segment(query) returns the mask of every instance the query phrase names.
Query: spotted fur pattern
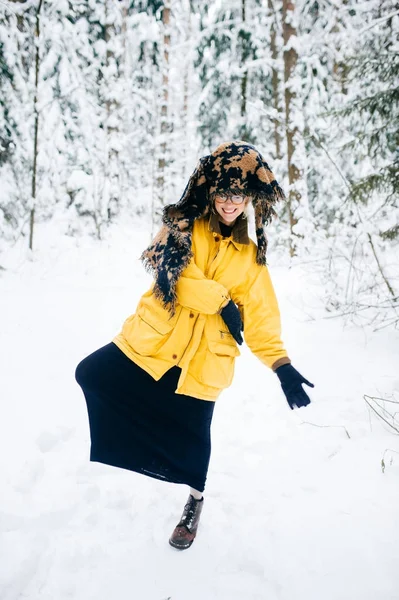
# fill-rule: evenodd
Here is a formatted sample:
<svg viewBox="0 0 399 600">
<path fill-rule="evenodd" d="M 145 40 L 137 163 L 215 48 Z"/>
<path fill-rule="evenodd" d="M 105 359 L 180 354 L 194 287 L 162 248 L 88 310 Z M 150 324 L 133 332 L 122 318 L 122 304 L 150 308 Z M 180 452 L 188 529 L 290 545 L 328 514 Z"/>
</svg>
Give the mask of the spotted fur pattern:
<svg viewBox="0 0 399 600">
<path fill-rule="evenodd" d="M 275 215 L 274 205 L 279 200 L 284 198 L 284 194 L 267 163 L 253 146 L 243 141 L 235 141 L 222 144 L 211 154 L 202 158 L 191 176 L 178 203 L 165 206 L 163 213 L 163 225 L 151 244 L 140 257 L 146 267 L 155 277 L 154 294 L 173 315 L 176 303 L 176 283 L 192 257 L 192 228 L 195 220 L 207 216 L 211 210 L 213 195 L 218 192 L 227 192 L 249 196 L 254 207 L 257 242 L 257 264 L 266 265 L 267 240 L 264 228 Z"/>
</svg>

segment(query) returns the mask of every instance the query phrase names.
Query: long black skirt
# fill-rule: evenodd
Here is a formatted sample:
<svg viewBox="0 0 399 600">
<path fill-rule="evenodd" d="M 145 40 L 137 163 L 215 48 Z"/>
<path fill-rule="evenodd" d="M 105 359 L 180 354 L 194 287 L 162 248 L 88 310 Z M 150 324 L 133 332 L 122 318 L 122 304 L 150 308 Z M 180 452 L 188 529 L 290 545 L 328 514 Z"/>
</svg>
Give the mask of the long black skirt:
<svg viewBox="0 0 399 600">
<path fill-rule="evenodd" d="M 130 470 L 170 482 L 186 484 L 200 491 L 204 490 L 211 450 L 210 429 L 215 403 L 175 393 L 181 369 L 175 366 L 168 370 L 158 382 L 126 356 L 115 344 L 111 342 L 83 359 L 76 368 L 75 377 L 82 389 L 87 403 L 91 440 L 90 460 Z"/>
</svg>

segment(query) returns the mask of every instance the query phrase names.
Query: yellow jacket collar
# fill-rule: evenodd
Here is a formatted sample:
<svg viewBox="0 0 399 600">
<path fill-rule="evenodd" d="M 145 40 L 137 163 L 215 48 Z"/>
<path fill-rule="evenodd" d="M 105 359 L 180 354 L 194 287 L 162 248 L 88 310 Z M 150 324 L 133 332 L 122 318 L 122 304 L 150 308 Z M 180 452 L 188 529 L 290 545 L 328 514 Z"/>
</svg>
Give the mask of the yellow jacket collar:
<svg viewBox="0 0 399 600">
<path fill-rule="evenodd" d="M 249 245 L 250 242 L 248 232 L 248 222 L 246 218 L 240 215 L 237 219 L 233 227 L 232 232 L 232 242 L 237 250 L 241 250 L 243 245 Z M 221 235 L 218 215 L 215 213 L 211 213 L 209 221 L 208 229 L 213 232 Z"/>
</svg>

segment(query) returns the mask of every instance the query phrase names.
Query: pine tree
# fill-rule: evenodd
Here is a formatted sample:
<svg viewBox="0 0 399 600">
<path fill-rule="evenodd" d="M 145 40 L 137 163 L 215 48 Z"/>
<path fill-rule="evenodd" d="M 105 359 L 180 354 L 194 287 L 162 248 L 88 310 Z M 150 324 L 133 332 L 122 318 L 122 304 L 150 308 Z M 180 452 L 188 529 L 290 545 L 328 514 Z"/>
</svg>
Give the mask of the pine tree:
<svg viewBox="0 0 399 600">
<path fill-rule="evenodd" d="M 345 118 L 351 125 L 352 139 L 347 148 L 361 150 L 360 157 L 368 162 L 368 173 L 351 181 L 350 197 L 353 202 L 366 204 L 376 197 L 382 199 L 380 216 L 384 220 L 388 213 L 394 213 L 398 207 L 399 191 L 399 161 L 397 151 L 399 147 L 399 53 L 394 33 L 399 31 L 399 18 L 385 13 L 392 8 L 391 3 L 385 3 L 384 10 L 379 6 L 375 15 L 376 23 L 369 26 L 375 30 L 378 26 L 378 35 L 368 36 L 355 56 L 348 63 L 348 77 L 351 85 L 357 89 L 356 96 L 341 110 L 336 112 L 337 116 Z M 389 227 L 380 230 L 383 240 L 396 239 L 399 233 L 398 223 L 386 223 Z"/>
<path fill-rule="evenodd" d="M 368 13 L 369 21 L 359 36 L 355 55 L 348 60 L 348 84 L 354 91 L 354 96 L 341 110 L 335 111 L 335 117 L 341 119 L 350 127 L 352 139 L 345 146 L 345 151 L 356 154 L 356 170 L 353 177 L 348 177 L 349 189 L 348 199 L 364 230 L 365 245 L 374 265 L 375 278 L 372 288 L 377 288 L 376 282 L 381 282 L 377 295 L 384 305 L 399 308 L 399 274 L 384 257 L 387 244 L 397 245 L 399 238 L 398 213 L 399 205 L 399 161 L 398 157 L 399 137 L 399 54 L 397 44 L 397 35 L 399 31 L 399 16 L 392 12 L 392 3 L 386 1 L 378 4 Z"/>
<path fill-rule="evenodd" d="M 398 129 L 398 57 L 395 40 L 399 27 L 398 18 L 392 15 L 392 4 L 373 2 L 366 5 L 352 5 L 350 12 L 350 23 L 343 24 L 337 18 L 331 30 L 335 38 L 334 64 L 332 70 L 333 78 L 326 81 L 325 90 L 326 100 L 324 105 L 327 109 L 309 133 L 315 143 L 310 156 L 315 171 L 317 153 L 320 175 L 314 176 L 314 182 L 319 181 L 320 198 L 312 205 L 317 208 L 317 224 L 325 236 L 318 254 L 326 257 L 326 305 L 332 310 L 342 312 L 352 318 L 373 320 L 375 324 L 397 322 L 399 273 L 395 265 L 395 249 L 398 214 L 397 165 Z M 344 28 L 356 30 L 356 36 L 349 37 Z M 328 125 L 319 129 L 322 119 Z"/>
<path fill-rule="evenodd" d="M 10 3 L 0 5 L 0 136 L 1 140 L 0 157 L 0 177 L 2 184 L 0 199 L 0 250 L 4 249 L 6 244 L 14 243 L 20 236 L 27 233 L 32 202 L 31 195 L 32 187 L 33 121 L 32 83 L 33 61 L 34 55 L 31 50 L 34 46 L 34 11 L 23 4 Z"/>
<path fill-rule="evenodd" d="M 270 96 L 270 86 L 265 85 L 265 72 L 267 64 L 264 58 L 265 40 L 269 31 L 260 25 L 265 10 L 256 0 L 236 0 L 227 6 L 219 1 L 201 8 L 198 2 L 196 9 L 201 14 L 200 31 L 195 67 L 198 71 L 202 90 L 198 110 L 199 132 L 205 149 L 210 150 L 223 141 L 236 138 L 255 143 L 260 139 L 268 137 L 264 128 L 259 127 L 259 117 L 264 114 L 258 107 L 267 95 L 267 104 Z"/>
</svg>

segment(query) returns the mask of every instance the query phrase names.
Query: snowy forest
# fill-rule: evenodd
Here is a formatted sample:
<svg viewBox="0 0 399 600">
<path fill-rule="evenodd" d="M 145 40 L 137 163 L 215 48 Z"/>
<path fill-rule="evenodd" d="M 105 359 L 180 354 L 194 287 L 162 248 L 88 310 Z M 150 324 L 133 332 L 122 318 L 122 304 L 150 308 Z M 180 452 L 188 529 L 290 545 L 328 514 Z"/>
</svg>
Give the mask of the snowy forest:
<svg viewBox="0 0 399 600">
<path fill-rule="evenodd" d="M 0 0 L 0 549 L 0 600 L 271 600 L 399 600 L 399 360 L 399 4 L 394 0 Z M 159 228 L 164 206 L 178 202 L 199 159 L 231 139 L 252 143 L 269 164 L 286 197 L 276 205 L 277 218 L 267 226 L 269 271 L 275 288 L 282 325 L 282 338 L 293 365 L 307 380 L 310 404 L 291 411 L 276 373 L 253 355 L 244 329 L 232 385 L 224 390 L 212 416 L 212 453 L 199 534 L 192 548 L 182 553 L 169 546 L 168 539 L 181 513 L 188 487 L 89 459 L 91 435 L 86 402 L 74 374 L 80 361 L 111 342 L 153 281 L 139 258 Z M 112 401 L 124 373 L 110 363 L 104 371 L 115 380 L 97 385 Z M 126 382 L 126 408 L 135 397 L 145 409 L 140 386 Z M 152 425 L 138 423 L 150 442 L 159 445 Z M 248 206 L 250 235 L 255 241 L 253 209 Z M 214 369 L 218 345 L 206 355 Z M 188 307 L 186 323 L 202 310 Z M 106 432 L 112 431 L 112 418 L 103 420 Z M 166 406 L 164 394 L 156 394 L 160 406 Z M 163 425 L 163 410 L 152 410 Z"/>
<path fill-rule="evenodd" d="M 146 0 L 2 0 L 0 6 L 0 58 L 1 80 L 0 129 L 0 254 L 22 240 L 34 253 L 38 224 L 51 220 L 60 233 L 76 237 L 86 233 L 102 240 L 110 224 L 148 211 L 158 224 L 163 205 L 177 201 L 199 156 L 209 153 L 223 140 L 242 139 L 256 145 L 270 163 L 288 197 L 270 231 L 271 245 L 293 260 L 301 260 L 319 273 L 325 283 L 325 309 L 384 327 L 398 323 L 398 148 L 399 144 L 398 85 L 399 64 L 398 51 L 399 13 L 394 0 L 297 0 L 242 0 L 220 1 L 172 0 L 165 2 Z"/>
</svg>

